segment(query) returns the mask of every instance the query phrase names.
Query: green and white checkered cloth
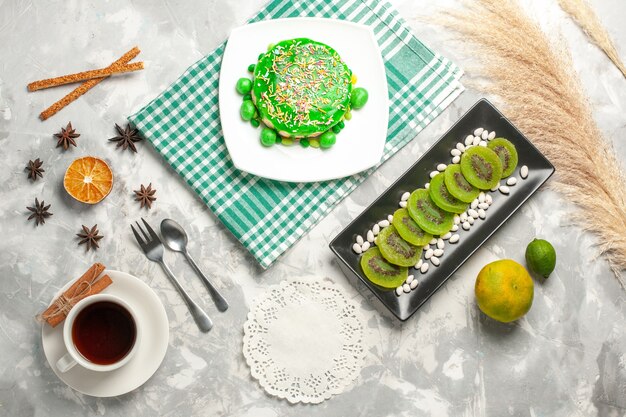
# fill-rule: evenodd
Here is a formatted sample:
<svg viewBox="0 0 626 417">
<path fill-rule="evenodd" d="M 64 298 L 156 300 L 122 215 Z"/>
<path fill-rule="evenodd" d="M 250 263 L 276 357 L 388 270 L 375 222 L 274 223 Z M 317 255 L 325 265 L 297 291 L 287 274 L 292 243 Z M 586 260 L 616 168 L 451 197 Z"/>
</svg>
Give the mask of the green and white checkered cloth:
<svg viewBox="0 0 626 417">
<path fill-rule="evenodd" d="M 218 103 L 218 85 L 221 60 L 225 46 L 224 42 L 214 51 L 194 64 L 173 84 L 154 100 L 129 119 L 154 146 L 264 268 L 268 267 L 363 181 L 375 168 L 360 174 L 337 180 L 314 183 L 286 183 L 269 180 L 241 172 L 234 167 L 227 150 L 220 126 Z M 371 26 L 375 32 L 386 66 L 390 107 L 387 142 L 381 164 L 405 145 L 464 90 L 459 80 L 463 72 L 456 65 L 423 45 L 410 31 L 395 9 L 388 2 L 373 0 L 273 0 L 250 21 L 307 16 L 347 20 Z"/>
</svg>

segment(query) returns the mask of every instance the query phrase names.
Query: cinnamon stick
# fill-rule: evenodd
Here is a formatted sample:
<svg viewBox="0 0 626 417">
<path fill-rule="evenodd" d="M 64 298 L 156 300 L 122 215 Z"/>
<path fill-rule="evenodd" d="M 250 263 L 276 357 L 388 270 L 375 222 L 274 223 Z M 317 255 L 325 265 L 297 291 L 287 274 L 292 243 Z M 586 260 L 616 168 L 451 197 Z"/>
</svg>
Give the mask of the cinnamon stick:
<svg viewBox="0 0 626 417">
<path fill-rule="evenodd" d="M 88 296 L 99 293 L 109 286 L 112 282 L 111 278 L 107 275 L 98 278 L 105 268 L 103 264 L 99 263 L 95 263 L 80 277 L 60 296 L 52 302 L 50 306 L 40 315 L 40 318 L 46 321 L 54 328 L 63 321 L 67 315 L 68 311 L 79 301 Z"/>
<path fill-rule="evenodd" d="M 40 114 L 40 118 L 42 121 L 47 119 L 55 114 L 59 111 L 108 77 L 107 75 L 105 77 L 93 79 L 86 81 L 64 97 L 45 110 Z M 121 67 L 137 56 L 140 52 L 139 47 L 135 47 L 129 51 L 116 61 L 106 68 L 113 68 L 117 69 Z"/>
<path fill-rule="evenodd" d="M 136 63 L 132 63 L 118 67 L 109 67 L 100 69 L 92 70 L 46 79 L 36 81 L 28 84 L 27 88 L 30 92 L 62 85 L 98 78 L 103 78 L 110 75 L 135 71 L 144 69 L 144 62 L 138 62 Z"/>
</svg>

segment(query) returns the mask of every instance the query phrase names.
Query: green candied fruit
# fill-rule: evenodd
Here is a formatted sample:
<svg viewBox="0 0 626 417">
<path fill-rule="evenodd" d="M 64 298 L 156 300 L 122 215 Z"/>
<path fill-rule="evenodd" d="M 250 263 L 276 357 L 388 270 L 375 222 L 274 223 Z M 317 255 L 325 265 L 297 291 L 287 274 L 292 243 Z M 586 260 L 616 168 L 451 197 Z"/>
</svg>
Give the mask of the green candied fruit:
<svg viewBox="0 0 626 417">
<path fill-rule="evenodd" d="M 276 138 L 276 144 L 281 144 L 282 142 L 282 137 L 278 135 Z"/>
<path fill-rule="evenodd" d="M 344 118 L 346 120 L 351 120 L 352 116 L 351 112 L 349 111 L 345 113 Z"/>
<path fill-rule="evenodd" d="M 363 88 L 356 88 L 352 90 L 351 97 L 351 107 L 354 109 L 359 109 L 365 106 L 368 100 L 368 91 Z"/>
<path fill-rule="evenodd" d="M 244 95 L 249 94 L 252 88 L 252 82 L 250 79 L 246 78 L 241 78 L 237 81 L 236 86 L 236 90 L 239 94 Z"/>
<path fill-rule="evenodd" d="M 255 64 L 250 64 L 247 69 L 249 72 L 253 73 L 255 68 Z"/>
<path fill-rule="evenodd" d="M 345 127 L 345 123 L 342 121 L 341 121 L 336 125 L 341 129 L 343 129 Z"/>
<path fill-rule="evenodd" d="M 304 138 L 300 140 L 300 145 L 304 148 L 310 147 L 309 146 L 310 144 L 308 139 Z"/>
<path fill-rule="evenodd" d="M 248 93 L 243 96 L 243 101 L 250 100 L 252 100 L 252 97 L 250 93 Z"/>
<path fill-rule="evenodd" d="M 340 133 L 341 129 L 342 128 L 338 125 L 336 125 L 332 127 L 331 130 L 336 134 Z"/>
<path fill-rule="evenodd" d="M 258 60 L 262 60 L 261 59 L 264 55 L 264 53 L 261 53 L 260 55 L 259 53 Z"/>
<path fill-rule="evenodd" d="M 324 149 L 326 149 L 332 147 L 336 142 L 336 134 L 331 131 L 326 131 L 321 135 L 319 140 L 320 142 L 320 147 Z"/>
<path fill-rule="evenodd" d="M 289 146 L 293 145 L 294 141 L 293 139 L 289 138 L 283 138 L 281 142 L 283 146 Z"/>
<path fill-rule="evenodd" d="M 251 125 L 256 128 L 260 126 L 260 121 L 256 118 L 254 118 L 250 120 Z"/>
<path fill-rule="evenodd" d="M 313 148 L 318 148 L 320 147 L 320 143 L 318 139 L 310 139 L 309 141 L 309 145 Z"/>
<path fill-rule="evenodd" d="M 275 144 L 277 140 L 277 133 L 273 129 L 265 128 L 261 130 L 261 141 L 262 145 L 267 147 L 271 146 Z"/>
<path fill-rule="evenodd" d="M 254 105 L 251 100 L 247 100 L 242 103 L 242 104 L 240 108 L 240 114 L 243 120 L 248 121 L 250 121 L 253 117 L 256 110 Z"/>
</svg>

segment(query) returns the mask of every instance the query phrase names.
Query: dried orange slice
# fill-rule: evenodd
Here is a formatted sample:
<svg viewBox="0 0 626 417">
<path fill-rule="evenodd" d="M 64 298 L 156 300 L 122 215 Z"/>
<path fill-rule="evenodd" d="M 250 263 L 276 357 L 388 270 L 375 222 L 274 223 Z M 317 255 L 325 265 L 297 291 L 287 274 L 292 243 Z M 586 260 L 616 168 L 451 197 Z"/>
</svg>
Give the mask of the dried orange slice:
<svg viewBox="0 0 626 417">
<path fill-rule="evenodd" d="M 75 159 L 71 164 L 66 171 L 63 182 L 65 190 L 75 199 L 84 203 L 91 204 L 96 204 L 105 198 L 110 192 L 112 188 L 113 178 L 112 172 L 106 162 L 101 159 L 90 156 Z"/>
</svg>

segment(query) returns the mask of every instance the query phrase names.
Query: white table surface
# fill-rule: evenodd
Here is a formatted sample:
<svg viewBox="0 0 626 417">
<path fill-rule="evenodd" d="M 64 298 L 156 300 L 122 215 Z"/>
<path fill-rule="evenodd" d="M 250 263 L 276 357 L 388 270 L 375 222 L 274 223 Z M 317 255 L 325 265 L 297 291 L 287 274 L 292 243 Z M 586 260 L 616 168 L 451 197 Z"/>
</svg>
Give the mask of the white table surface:
<svg viewBox="0 0 626 417">
<path fill-rule="evenodd" d="M 175 416 L 182 415 L 271 417 L 276 416 L 626 416 L 626 292 L 621 288 L 594 247 L 596 239 L 572 224 L 569 214 L 574 207 L 554 192 L 541 190 L 410 320 L 402 325 L 372 300 L 364 297 L 345 280 L 326 244 L 412 163 L 483 94 L 471 89 L 363 184 L 269 270 L 263 271 L 147 142 L 138 144 L 139 154 L 121 152 L 105 140 L 115 135 L 113 126 L 146 103 L 177 78 L 185 68 L 218 45 L 233 27 L 240 25 L 264 3 L 260 0 L 224 1 L 130 0 L 46 2 L 0 0 L 0 391 L 0 416 Z M 96 260 L 148 281 L 164 303 L 170 320 L 171 339 L 163 365 L 143 387 L 119 398 L 97 399 L 78 394 L 58 380 L 43 357 L 39 325 L 32 319 L 67 280 L 76 276 Z M 351 390 L 317 406 L 294 406 L 267 396 L 251 378 L 241 352 L 242 327 L 250 302 L 270 284 L 313 273 L 329 276 L 362 306 L 369 348 L 366 364 Z M 537 235 L 551 240 L 559 255 L 557 269 L 546 283 L 536 286 L 535 300 L 529 315 L 512 325 L 500 325 L 484 317 L 477 309 L 473 295 L 474 275 L 482 265 L 496 258 L 523 259 L 525 244 Z M 595 108 L 595 116 L 607 137 L 613 140 L 622 161 L 626 155 L 626 80 L 560 11 L 554 2 L 534 0 L 525 2 L 555 39 L 561 29 Z M 224 314 L 218 313 L 183 257 L 167 252 L 166 257 L 183 282 L 198 295 L 216 323 L 210 334 L 199 334 L 182 301 L 159 268 L 141 255 L 127 226 L 142 215 L 155 225 L 165 216 L 179 220 L 191 232 L 191 252 L 228 298 L 232 307 Z M 108 64 L 135 44 L 141 47 L 145 71 L 105 82 L 46 122 L 38 121 L 38 113 L 68 91 L 71 86 L 27 94 L 25 85 L 33 80 Z M 87 208 L 70 200 L 61 189 L 62 174 L 71 160 L 89 153 L 109 160 L 116 176 L 114 191 L 99 205 Z M 393 1 L 422 41 L 466 68 L 461 45 L 447 39 L 445 32 L 413 19 L 430 15 L 435 6 L 426 1 Z M 626 4 L 619 0 L 591 1 L 626 59 Z M 74 237 L 81 225 L 97 223 L 105 237 L 98 252 L 85 253 Z M 52 204 L 53 217 L 40 228 L 26 221 L 26 208 L 37 196 Z M 60 153 L 52 136 L 70 120 L 81 134 L 78 148 Z M 139 210 L 131 191 L 150 182 L 157 188 L 157 200 L 152 211 Z M 29 159 L 44 159 L 45 180 L 30 184 L 23 169 Z"/>
</svg>

